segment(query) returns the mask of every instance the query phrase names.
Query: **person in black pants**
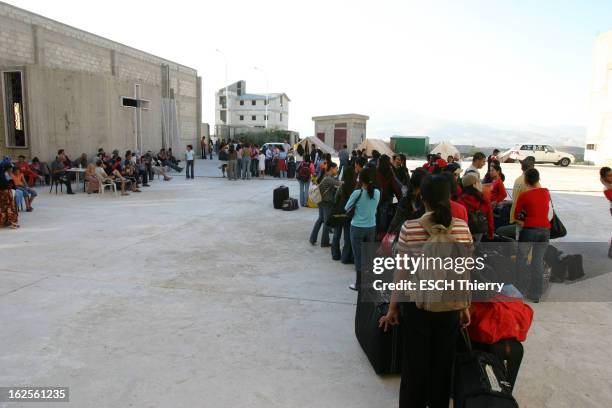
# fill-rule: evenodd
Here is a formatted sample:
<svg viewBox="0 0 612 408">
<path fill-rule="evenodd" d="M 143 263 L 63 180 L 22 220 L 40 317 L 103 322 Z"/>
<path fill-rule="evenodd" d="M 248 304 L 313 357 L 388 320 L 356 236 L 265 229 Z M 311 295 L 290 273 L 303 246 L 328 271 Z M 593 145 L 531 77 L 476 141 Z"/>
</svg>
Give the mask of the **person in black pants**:
<svg viewBox="0 0 612 408">
<path fill-rule="evenodd" d="M 187 164 L 186 167 L 186 179 L 194 179 L 194 153 L 192 145 L 187 145 L 187 149 L 185 155 L 185 159 Z"/>
<path fill-rule="evenodd" d="M 65 170 L 65 166 L 64 162 L 63 151 L 60 155 L 56 156 L 56 160 L 52 163 L 51 167 L 51 171 L 54 179 L 65 185 L 66 187 L 67 194 L 74 194 L 72 190 L 71 183 L 68 173 Z"/>
</svg>

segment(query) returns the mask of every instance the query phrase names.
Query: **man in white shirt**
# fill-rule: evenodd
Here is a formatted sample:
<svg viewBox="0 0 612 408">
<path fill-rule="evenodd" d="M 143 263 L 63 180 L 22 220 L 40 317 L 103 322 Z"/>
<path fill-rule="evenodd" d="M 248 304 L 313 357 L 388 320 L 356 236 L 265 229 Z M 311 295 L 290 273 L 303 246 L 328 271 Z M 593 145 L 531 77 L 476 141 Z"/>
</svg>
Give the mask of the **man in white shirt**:
<svg viewBox="0 0 612 408">
<path fill-rule="evenodd" d="M 194 153 L 192 145 L 187 145 L 187 149 L 185 155 L 185 159 L 187 164 L 186 169 L 186 179 L 194 179 Z"/>
<path fill-rule="evenodd" d="M 476 153 L 475 153 L 472 160 L 472 164 L 465 170 L 464 175 L 465 175 L 471 172 L 475 172 L 478 176 L 479 180 L 481 178 L 479 170 L 484 167 L 487 161 L 486 157 L 483 152 L 478 152 Z"/>
</svg>

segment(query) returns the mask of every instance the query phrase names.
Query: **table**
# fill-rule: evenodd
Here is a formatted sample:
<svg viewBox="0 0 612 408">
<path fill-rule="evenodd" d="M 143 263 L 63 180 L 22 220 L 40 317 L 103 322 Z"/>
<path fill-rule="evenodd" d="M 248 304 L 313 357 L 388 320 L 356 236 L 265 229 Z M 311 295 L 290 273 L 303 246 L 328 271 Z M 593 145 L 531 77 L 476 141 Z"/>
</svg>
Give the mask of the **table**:
<svg viewBox="0 0 612 408">
<path fill-rule="evenodd" d="M 71 168 L 64 171 L 69 172 L 75 173 L 76 177 L 76 180 L 77 186 L 80 182 L 80 175 L 85 173 L 87 169 L 83 168 L 78 168 L 74 167 L 76 168 Z M 85 180 L 83 177 L 83 191 L 85 191 Z"/>
</svg>

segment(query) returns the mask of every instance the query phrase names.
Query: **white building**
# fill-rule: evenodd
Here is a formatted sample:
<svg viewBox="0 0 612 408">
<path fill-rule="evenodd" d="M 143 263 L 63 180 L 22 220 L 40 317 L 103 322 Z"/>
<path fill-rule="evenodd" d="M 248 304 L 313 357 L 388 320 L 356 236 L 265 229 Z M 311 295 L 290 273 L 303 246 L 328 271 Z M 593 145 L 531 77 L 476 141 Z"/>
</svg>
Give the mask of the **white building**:
<svg viewBox="0 0 612 408">
<path fill-rule="evenodd" d="M 258 94 L 251 94 L 246 92 L 246 81 L 242 80 L 219 90 L 216 94 L 216 127 L 215 132 L 217 136 L 226 137 L 244 132 L 268 129 L 288 130 L 289 104 L 290 100 L 286 94 L 282 93 Z M 226 99 L 226 90 L 229 97 Z"/>
<path fill-rule="evenodd" d="M 591 96 L 591 106 L 586 140 L 585 153 L 585 161 L 590 161 L 598 165 L 612 165 L 612 30 L 598 36 L 595 42 L 594 57 L 593 74 L 590 92 Z"/>
<path fill-rule="evenodd" d="M 365 115 L 355 114 L 342 114 L 338 115 L 317 116 L 311 118 L 315 123 L 315 136 L 329 146 L 338 151 L 345 145 L 351 150 L 356 148 L 367 138 L 366 129 L 367 121 L 369 117 Z"/>
</svg>

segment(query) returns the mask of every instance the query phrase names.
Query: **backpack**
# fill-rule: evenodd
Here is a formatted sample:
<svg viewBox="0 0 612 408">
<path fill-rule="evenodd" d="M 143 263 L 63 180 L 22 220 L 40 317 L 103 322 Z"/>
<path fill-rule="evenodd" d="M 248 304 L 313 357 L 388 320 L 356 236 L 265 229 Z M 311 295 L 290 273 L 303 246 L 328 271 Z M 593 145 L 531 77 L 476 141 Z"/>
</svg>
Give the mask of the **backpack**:
<svg viewBox="0 0 612 408">
<path fill-rule="evenodd" d="M 305 164 L 305 162 L 303 162 L 298 166 L 297 173 L 297 179 L 304 182 L 309 181 L 311 176 L 310 168 L 309 164 Z"/>
<path fill-rule="evenodd" d="M 486 234 L 488 231 L 488 221 L 486 216 L 479 208 L 475 209 L 471 208 L 467 208 L 468 216 L 468 225 L 471 233 L 474 234 L 481 234 L 479 233 Z"/>
<path fill-rule="evenodd" d="M 448 228 L 442 225 L 433 223 L 428 216 L 422 216 L 418 222 L 425 230 L 429 236 L 426 242 L 422 243 L 421 252 L 410 251 L 414 253 L 423 253 L 424 260 L 431 259 L 441 259 L 443 262 L 434 262 L 427 268 L 423 268 L 423 265 L 416 269 L 410 279 L 415 280 L 418 289 L 420 285 L 420 281 L 437 280 L 454 281 L 455 286 L 454 290 L 415 290 L 410 294 L 419 309 L 433 312 L 442 312 L 460 310 L 470 306 L 470 291 L 461 289 L 458 280 L 470 280 L 470 274 L 468 268 L 461 274 L 452 269 L 444 269 L 443 266 L 448 258 L 468 258 L 472 256 L 471 245 L 457 242 L 451 233 L 453 226 L 452 222 Z"/>
</svg>

